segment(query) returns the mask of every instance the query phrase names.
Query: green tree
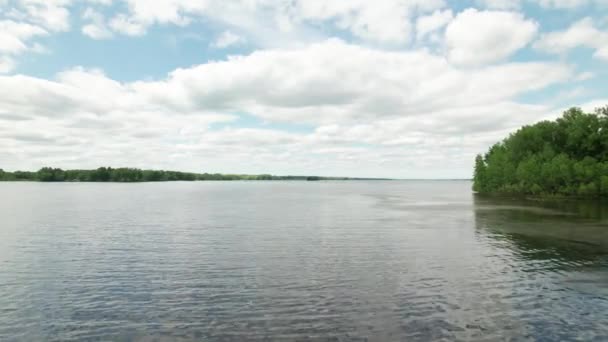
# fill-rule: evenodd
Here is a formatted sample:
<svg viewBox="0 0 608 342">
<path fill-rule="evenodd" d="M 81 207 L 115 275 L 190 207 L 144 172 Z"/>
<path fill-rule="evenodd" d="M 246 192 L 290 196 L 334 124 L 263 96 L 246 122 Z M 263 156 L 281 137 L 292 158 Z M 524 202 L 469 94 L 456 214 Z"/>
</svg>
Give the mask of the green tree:
<svg viewBox="0 0 608 342">
<path fill-rule="evenodd" d="M 588 196 L 608 195 L 608 106 L 598 109 L 593 113 L 584 113 L 580 108 L 571 108 L 555 121 L 543 121 L 533 125 L 523 127 L 502 141 L 492 146 L 482 159 L 479 155 L 475 161 L 474 182 L 473 189 L 478 192 L 493 193 L 516 193 L 540 195 L 554 194 Z"/>
<path fill-rule="evenodd" d="M 477 180 L 474 184 L 474 191 L 481 192 L 485 190 L 484 186 L 487 184 L 486 175 L 486 165 L 482 156 L 478 154 L 475 161 L 474 179 Z"/>
</svg>

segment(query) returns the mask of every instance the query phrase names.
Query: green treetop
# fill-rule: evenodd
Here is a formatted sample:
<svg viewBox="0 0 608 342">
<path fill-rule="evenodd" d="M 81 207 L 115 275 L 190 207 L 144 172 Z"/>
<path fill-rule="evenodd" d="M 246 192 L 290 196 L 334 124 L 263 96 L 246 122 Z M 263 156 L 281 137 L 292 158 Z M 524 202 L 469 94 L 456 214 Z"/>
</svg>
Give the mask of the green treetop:
<svg viewBox="0 0 608 342">
<path fill-rule="evenodd" d="M 496 144 L 483 156 L 477 156 L 475 163 L 473 190 L 480 193 L 511 193 L 537 195 L 592 196 L 608 196 L 608 107 L 598 109 L 593 113 L 584 113 L 580 108 L 572 108 L 564 112 L 563 116 L 554 121 L 543 121 L 530 126 L 524 126 L 504 140 Z"/>
</svg>

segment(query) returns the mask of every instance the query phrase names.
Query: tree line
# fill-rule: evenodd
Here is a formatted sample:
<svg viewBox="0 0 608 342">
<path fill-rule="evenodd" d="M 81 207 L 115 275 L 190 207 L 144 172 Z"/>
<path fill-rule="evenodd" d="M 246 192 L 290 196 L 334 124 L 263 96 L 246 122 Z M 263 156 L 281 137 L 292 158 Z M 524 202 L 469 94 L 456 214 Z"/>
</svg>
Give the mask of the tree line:
<svg viewBox="0 0 608 342">
<path fill-rule="evenodd" d="M 35 172 L 23 171 L 18 171 L 10 172 L 0 169 L 0 181 L 27 181 L 50 182 L 153 182 L 176 181 L 225 181 L 248 180 L 302 180 L 306 181 L 329 180 L 352 180 L 361 178 L 329 177 L 307 176 L 275 176 L 267 174 L 253 175 L 194 173 L 159 170 L 145 170 L 134 168 L 120 168 L 102 167 L 92 170 L 63 170 L 59 168 L 45 167 Z"/>
<path fill-rule="evenodd" d="M 561 117 L 553 121 L 542 121 L 535 124 L 523 127 L 502 141 L 492 146 L 485 155 L 478 155 L 475 160 L 474 181 L 473 190 L 480 193 L 505 193 L 547 196 L 551 195 L 562 196 L 608 196 L 608 106 L 596 109 L 594 113 L 585 113 L 579 108 L 572 108 L 564 112 Z"/>
</svg>

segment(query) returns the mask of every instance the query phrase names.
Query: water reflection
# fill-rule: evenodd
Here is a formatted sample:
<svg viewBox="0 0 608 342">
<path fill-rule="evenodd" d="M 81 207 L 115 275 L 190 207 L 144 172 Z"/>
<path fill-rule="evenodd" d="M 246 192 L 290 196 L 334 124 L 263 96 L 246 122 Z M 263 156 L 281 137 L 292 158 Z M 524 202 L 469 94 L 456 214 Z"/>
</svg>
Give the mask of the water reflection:
<svg viewBox="0 0 608 342">
<path fill-rule="evenodd" d="M 549 200 L 543 201 L 502 197 L 475 195 L 474 200 L 476 231 L 480 236 L 493 239 L 499 244 L 508 243 L 507 247 L 519 256 L 534 261 L 549 261 L 554 269 L 583 266 L 592 267 L 607 266 L 608 257 L 608 203 L 600 200 Z"/>
<path fill-rule="evenodd" d="M 161 340 L 348 340 L 463 341 L 526 340 L 608 340 L 608 282 L 606 222 L 607 207 L 598 202 L 543 202 L 471 197 L 470 182 L 237 182 L 233 183 L 107 184 L 0 184 L 0 295 L 0 341 Z"/>
</svg>

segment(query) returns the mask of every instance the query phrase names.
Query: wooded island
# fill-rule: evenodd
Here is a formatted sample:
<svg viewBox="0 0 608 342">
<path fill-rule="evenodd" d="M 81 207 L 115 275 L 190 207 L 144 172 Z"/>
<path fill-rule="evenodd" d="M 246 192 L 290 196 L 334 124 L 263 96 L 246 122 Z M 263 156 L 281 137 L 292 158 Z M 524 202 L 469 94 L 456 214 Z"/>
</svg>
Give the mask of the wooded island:
<svg viewBox="0 0 608 342">
<path fill-rule="evenodd" d="M 530 126 L 524 126 L 503 141 L 493 145 L 485 155 L 478 155 L 475 164 L 473 190 L 479 193 L 506 194 L 519 194 L 545 196 L 580 196 L 585 197 L 608 196 L 608 107 L 598 108 L 594 113 L 586 113 L 578 108 L 571 108 L 555 121 L 543 121 Z"/>
<path fill-rule="evenodd" d="M 174 181 L 225 181 L 248 180 L 295 180 L 308 181 L 331 180 L 364 180 L 364 178 L 330 177 L 308 176 L 277 176 L 266 174 L 257 175 L 194 173 L 159 170 L 143 170 L 135 168 L 120 168 L 102 167 L 92 170 L 63 170 L 59 168 L 45 167 L 35 172 L 21 171 L 8 172 L 0 169 L 0 181 L 28 181 L 51 182 L 151 182 Z"/>
</svg>

